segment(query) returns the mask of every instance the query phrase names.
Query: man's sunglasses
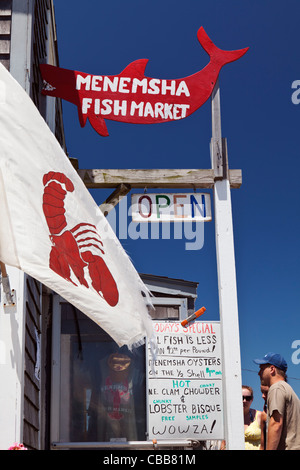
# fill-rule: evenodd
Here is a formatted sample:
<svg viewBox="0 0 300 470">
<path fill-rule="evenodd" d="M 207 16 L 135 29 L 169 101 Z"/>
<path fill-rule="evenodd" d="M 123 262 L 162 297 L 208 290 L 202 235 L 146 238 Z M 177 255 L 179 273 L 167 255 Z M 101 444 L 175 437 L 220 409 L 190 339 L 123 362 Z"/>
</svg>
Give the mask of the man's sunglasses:
<svg viewBox="0 0 300 470">
<path fill-rule="evenodd" d="M 242 397 L 244 402 L 244 400 L 248 401 L 251 401 L 253 397 L 251 396 L 244 396 Z"/>
</svg>

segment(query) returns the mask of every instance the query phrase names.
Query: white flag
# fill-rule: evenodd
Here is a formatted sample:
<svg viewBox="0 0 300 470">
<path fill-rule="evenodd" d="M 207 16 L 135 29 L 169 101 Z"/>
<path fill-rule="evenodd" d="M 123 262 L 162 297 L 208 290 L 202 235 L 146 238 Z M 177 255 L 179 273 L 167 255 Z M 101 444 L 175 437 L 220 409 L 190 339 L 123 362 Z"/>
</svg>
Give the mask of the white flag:
<svg viewBox="0 0 300 470">
<path fill-rule="evenodd" d="M 93 199 L 54 136 L 30 98 L 5 68 L 0 63 L 0 260 L 6 264 L 17 267 L 55 291 L 97 323 L 114 339 L 119 346 L 126 345 L 130 347 L 142 342 L 145 336 L 152 337 L 153 329 L 147 306 L 150 302 L 149 293 L 103 214 Z"/>
</svg>

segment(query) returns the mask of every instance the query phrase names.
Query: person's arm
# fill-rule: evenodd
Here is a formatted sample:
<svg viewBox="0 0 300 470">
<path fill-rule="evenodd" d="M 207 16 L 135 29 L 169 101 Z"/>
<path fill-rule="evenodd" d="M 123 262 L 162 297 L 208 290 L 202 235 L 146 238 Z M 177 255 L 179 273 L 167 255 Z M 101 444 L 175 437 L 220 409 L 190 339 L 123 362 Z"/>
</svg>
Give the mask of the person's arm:
<svg viewBox="0 0 300 470">
<path fill-rule="evenodd" d="M 266 450 L 277 450 L 281 435 L 282 431 L 283 423 L 283 416 L 276 410 L 275 409 L 270 418 L 268 427 L 267 446 Z"/>
</svg>

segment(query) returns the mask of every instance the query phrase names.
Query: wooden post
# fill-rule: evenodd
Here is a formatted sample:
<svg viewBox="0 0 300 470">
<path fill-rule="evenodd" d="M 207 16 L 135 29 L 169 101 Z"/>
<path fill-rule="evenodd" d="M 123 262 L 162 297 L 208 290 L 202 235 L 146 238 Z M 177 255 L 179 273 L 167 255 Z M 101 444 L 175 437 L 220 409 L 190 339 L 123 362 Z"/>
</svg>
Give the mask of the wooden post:
<svg viewBox="0 0 300 470">
<path fill-rule="evenodd" d="M 244 426 L 243 413 L 240 350 L 236 277 L 233 230 L 230 185 L 226 170 L 227 165 L 226 147 L 222 141 L 221 128 L 220 95 L 219 83 L 217 81 L 212 96 L 212 138 L 211 153 L 212 167 L 215 172 L 214 195 L 215 229 L 218 278 L 219 301 L 222 347 L 224 410 L 224 418 L 226 449 L 231 450 L 244 450 Z"/>
</svg>

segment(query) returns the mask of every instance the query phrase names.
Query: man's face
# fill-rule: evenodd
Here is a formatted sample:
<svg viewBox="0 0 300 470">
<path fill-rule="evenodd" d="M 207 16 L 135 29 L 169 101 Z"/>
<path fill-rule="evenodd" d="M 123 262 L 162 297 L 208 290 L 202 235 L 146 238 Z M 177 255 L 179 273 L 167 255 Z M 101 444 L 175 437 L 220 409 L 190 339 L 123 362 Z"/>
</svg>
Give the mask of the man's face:
<svg viewBox="0 0 300 470">
<path fill-rule="evenodd" d="M 260 378 L 261 382 L 261 385 L 269 386 L 270 384 L 270 369 L 271 365 L 269 364 L 262 364 L 264 365 L 260 365 L 260 369 L 258 374 Z"/>
</svg>

